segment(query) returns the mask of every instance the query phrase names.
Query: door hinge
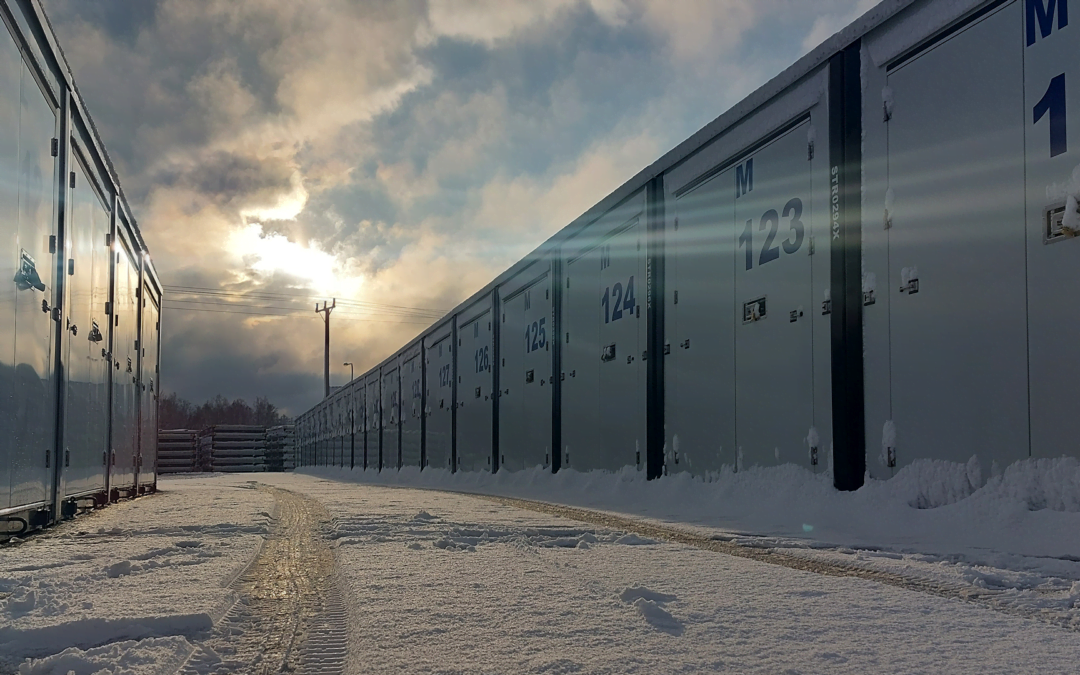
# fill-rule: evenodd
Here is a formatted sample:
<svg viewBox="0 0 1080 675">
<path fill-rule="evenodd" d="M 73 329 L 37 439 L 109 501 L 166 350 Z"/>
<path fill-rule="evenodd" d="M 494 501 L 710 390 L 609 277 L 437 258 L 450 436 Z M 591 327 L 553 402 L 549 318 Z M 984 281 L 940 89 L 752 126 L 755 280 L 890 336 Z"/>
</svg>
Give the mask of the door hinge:
<svg viewBox="0 0 1080 675">
<path fill-rule="evenodd" d="M 105 244 L 106 248 L 108 248 L 112 246 L 112 237 L 111 233 L 106 233 L 105 236 Z"/>
<path fill-rule="evenodd" d="M 57 242 L 56 235 L 49 235 L 49 251 L 52 255 L 56 253 L 56 248 Z"/>
<path fill-rule="evenodd" d="M 679 227 L 679 220 L 680 219 L 676 218 L 674 220 L 674 230 L 677 231 L 678 231 Z"/>
<path fill-rule="evenodd" d="M 105 315 L 111 315 L 112 313 L 112 304 L 110 301 L 106 301 L 104 311 Z"/>
<path fill-rule="evenodd" d="M 674 290 L 674 304 L 678 305 L 679 299 L 679 294 L 678 290 Z"/>
<path fill-rule="evenodd" d="M 51 157 L 58 157 L 59 153 L 59 138 L 51 138 Z"/>
<path fill-rule="evenodd" d="M 808 245 L 809 251 L 809 255 L 814 255 L 816 250 L 816 246 L 815 237 L 812 235 L 809 239 Z"/>
<path fill-rule="evenodd" d="M 75 172 L 71 172 L 69 178 L 69 184 L 70 188 L 74 189 L 76 186 L 76 176 Z"/>
</svg>

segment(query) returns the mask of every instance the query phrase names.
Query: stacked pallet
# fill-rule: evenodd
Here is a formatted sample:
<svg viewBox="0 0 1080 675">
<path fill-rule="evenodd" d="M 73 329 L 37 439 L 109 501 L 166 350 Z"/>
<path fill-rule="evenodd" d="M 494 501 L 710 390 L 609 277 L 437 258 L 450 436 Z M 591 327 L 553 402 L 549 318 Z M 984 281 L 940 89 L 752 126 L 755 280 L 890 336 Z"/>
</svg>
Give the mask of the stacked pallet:
<svg viewBox="0 0 1080 675">
<path fill-rule="evenodd" d="M 158 430 L 158 453 L 157 458 L 159 474 L 182 473 L 188 473 L 202 470 L 199 454 L 198 432 L 194 430 L 182 429 Z"/>
<path fill-rule="evenodd" d="M 265 470 L 269 472 L 279 472 L 291 470 L 296 467 L 294 432 L 294 425 L 283 425 L 267 428 L 266 434 Z"/>
<path fill-rule="evenodd" d="M 250 425 L 214 425 L 204 430 L 200 440 L 209 453 L 211 471 L 218 472 L 261 472 L 265 470 L 266 433 L 265 427 Z"/>
</svg>

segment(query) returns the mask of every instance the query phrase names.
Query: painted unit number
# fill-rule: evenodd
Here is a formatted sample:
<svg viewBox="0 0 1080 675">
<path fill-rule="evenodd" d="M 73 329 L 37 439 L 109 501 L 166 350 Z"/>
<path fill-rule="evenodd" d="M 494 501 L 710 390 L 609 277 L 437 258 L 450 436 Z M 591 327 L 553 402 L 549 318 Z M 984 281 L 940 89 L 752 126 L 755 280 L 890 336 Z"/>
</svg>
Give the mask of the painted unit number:
<svg viewBox="0 0 1080 675">
<path fill-rule="evenodd" d="M 624 316 L 624 312 L 628 312 L 633 316 L 636 306 L 634 287 L 634 277 L 630 276 L 624 290 L 624 285 L 620 281 L 612 287 L 605 288 L 601 301 L 605 311 L 605 324 L 620 320 Z"/>
<path fill-rule="evenodd" d="M 782 213 L 783 218 L 790 218 L 788 223 L 791 234 L 781 244 L 785 253 L 794 255 L 801 247 L 805 237 L 805 227 L 801 219 L 803 211 L 803 204 L 800 198 L 793 198 L 785 206 Z M 767 232 L 758 260 L 760 266 L 780 258 L 780 246 L 774 244 L 782 216 L 774 209 L 769 209 L 760 219 L 757 229 L 762 232 Z M 739 239 L 739 245 L 745 249 L 745 270 L 753 270 L 754 262 L 753 240 L 754 220 L 749 219 Z"/>
<path fill-rule="evenodd" d="M 485 372 L 488 368 L 490 363 L 489 356 L 489 347 L 485 346 L 477 350 L 474 354 L 475 373 Z"/>
<path fill-rule="evenodd" d="M 546 318 L 542 318 L 538 321 L 526 326 L 525 331 L 525 339 L 526 353 L 530 353 L 534 351 L 545 349 L 546 345 Z"/>
</svg>

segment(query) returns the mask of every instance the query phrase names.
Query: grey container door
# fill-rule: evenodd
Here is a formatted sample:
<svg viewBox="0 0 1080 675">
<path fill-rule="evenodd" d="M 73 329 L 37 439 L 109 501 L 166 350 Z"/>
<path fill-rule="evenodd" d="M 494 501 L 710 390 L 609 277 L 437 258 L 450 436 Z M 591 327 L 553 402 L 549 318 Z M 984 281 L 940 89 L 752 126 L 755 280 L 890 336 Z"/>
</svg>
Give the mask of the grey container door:
<svg viewBox="0 0 1080 675">
<path fill-rule="evenodd" d="M 504 322 L 501 334 L 500 355 L 504 362 L 500 374 L 500 430 L 499 437 L 502 466 L 509 470 L 520 470 L 537 466 L 546 467 L 550 465 L 551 443 L 551 379 L 552 375 L 550 346 L 551 326 L 550 277 L 546 272 L 503 303 Z"/>
<path fill-rule="evenodd" d="M 353 382 L 352 406 L 354 445 L 353 467 L 365 468 L 365 437 L 364 428 L 366 407 L 365 402 L 366 389 L 362 382 Z"/>
<path fill-rule="evenodd" d="M 807 132 L 805 123 L 765 146 L 737 167 L 729 185 L 735 197 L 735 276 L 736 302 L 733 320 L 737 322 L 735 344 L 736 400 L 736 441 L 739 466 L 793 463 L 811 465 L 805 440 L 813 423 L 812 279 L 810 253 L 811 193 L 811 168 L 806 145 Z"/>
<path fill-rule="evenodd" d="M 892 119 L 888 122 L 889 180 L 894 202 L 889 233 L 889 274 L 892 405 L 898 466 L 920 457 L 964 462 L 976 454 L 988 469 L 994 460 L 1003 466 L 1028 455 L 1028 401 L 1025 270 L 1023 74 L 1021 68 L 1022 4 L 1013 2 L 891 72 L 887 80 L 894 96 Z M 888 471 L 871 455 L 868 465 L 880 474 Z"/>
<path fill-rule="evenodd" d="M 156 485 L 157 473 L 157 410 L 159 379 L 158 355 L 160 311 L 149 284 L 144 284 L 142 288 L 142 300 L 143 306 L 142 321 L 143 325 L 142 332 L 143 339 L 140 345 L 141 365 L 140 397 L 140 451 L 141 458 L 139 485 Z"/>
<path fill-rule="evenodd" d="M 500 468 L 510 471 L 519 470 L 525 467 L 524 452 L 528 441 L 525 426 L 527 414 L 524 389 L 526 340 L 521 337 L 525 328 L 525 292 L 519 292 L 502 300 L 502 325 L 500 335 L 500 353 L 499 436 Z"/>
<path fill-rule="evenodd" d="M 426 425 L 426 450 L 428 466 L 450 470 L 452 458 L 452 421 L 454 401 L 453 396 L 453 348 L 449 332 L 431 344 L 425 344 L 428 373 L 427 382 L 426 413 L 428 417 Z"/>
<path fill-rule="evenodd" d="M 420 467 L 421 451 L 422 379 L 421 355 L 417 354 L 404 363 L 402 367 L 401 420 L 402 467 Z"/>
<path fill-rule="evenodd" d="M 113 378 L 113 409 L 112 446 L 113 458 L 110 470 L 110 488 L 128 489 L 135 485 L 136 475 L 136 456 L 137 414 L 135 393 L 137 357 L 135 351 L 137 311 L 135 293 L 138 286 L 138 273 L 125 247 L 121 244 L 116 253 L 114 309 Z"/>
<path fill-rule="evenodd" d="M 400 410 L 400 384 L 398 367 L 382 374 L 382 391 L 383 431 L 382 437 L 383 449 L 383 467 L 397 469 L 401 467 L 400 446 L 401 419 Z"/>
<path fill-rule="evenodd" d="M 20 272 L 21 262 L 19 239 L 19 182 L 0 181 L 0 384 L 0 428 L 10 431 L 0 434 L 0 512 L 11 505 L 12 469 L 17 448 L 12 430 L 16 429 L 17 393 L 15 386 L 16 309 L 19 295 L 25 293 L 41 295 L 40 291 L 21 289 L 15 280 Z M 6 176 L 17 176 L 20 168 L 19 141 L 21 58 L 15 43 L 5 34 L 0 40 L 0 172 Z"/>
<path fill-rule="evenodd" d="M 523 379 L 518 381 L 523 385 L 524 403 L 523 429 L 525 437 L 521 452 L 524 468 L 550 466 L 552 450 L 552 397 L 551 390 L 553 374 L 552 365 L 551 342 L 553 338 L 551 290 L 550 278 L 546 273 L 524 294 L 524 324 L 518 338 L 525 350 Z"/>
<path fill-rule="evenodd" d="M 457 355 L 457 370 L 460 380 L 458 387 L 459 399 L 457 417 L 457 441 L 458 469 L 464 471 L 491 471 L 493 424 L 493 396 L 491 360 L 493 354 L 491 312 L 488 310 L 459 327 L 458 334 L 460 342 Z"/>
<path fill-rule="evenodd" d="M 103 248 L 107 258 L 106 237 L 109 221 L 108 215 L 90 184 L 80 162 L 74 161 L 71 168 L 75 187 L 70 191 L 71 197 L 66 251 L 67 263 L 67 301 L 63 345 L 66 366 L 65 373 L 64 451 L 63 464 L 65 496 L 74 496 L 104 490 L 107 437 L 107 392 L 102 385 L 107 373 L 103 350 L 106 343 L 101 327 L 104 305 L 102 290 L 107 294 L 108 276 L 106 270 L 104 290 L 96 287 L 102 280 L 102 274 L 94 268 L 108 262 L 100 260 Z M 94 302 L 102 302 L 99 309 Z"/>
<path fill-rule="evenodd" d="M 669 471 L 689 471 L 700 474 L 719 470 L 723 465 L 734 466 L 736 461 L 735 424 L 736 401 L 735 352 L 736 311 L 735 306 L 735 267 L 737 252 L 731 247 L 737 236 L 735 229 L 735 169 L 730 169 L 676 198 L 673 226 L 667 233 L 666 253 L 668 334 L 666 338 L 670 349 L 665 362 L 665 378 L 668 384 L 666 403 L 666 466 Z"/>
<path fill-rule="evenodd" d="M 53 365 L 55 323 L 46 309 L 59 305 L 54 288 L 54 255 L 50 250 L 50 236 L 55 234 L 56 161 L 51 155 L 51 141 L 57 134 L 57 116 L 26 66 L 22 64 L 20 75 L 19 157 L 17 175 L 19 190 L 17 247 L 11 251 L 16 260 L 16 274 L 1 281 L 15 285 L 15 315 L 14 368 L 12 382 L 11 471 L 11 507 L 51 501 L 55 450 L 56 384 Z"/>
<path fill-rule="evenodd" d="M 1075 447 L 1075 441 L 1080 435 L 1080 416 L 1075 414 L 1075 403 L 1080 397 L 1080 360 L 1075 357 L 1076 336 L 1080 333 L 1080 316 L 1075 312 L 1080 291 L 1080 242 L 1076 204 L 1080 196 L 1080 146 L 1076 134 L 1080 127 L 1080 62 L 1076 57 L 1077 23 L 1061 26 L 1065 3 L 1058 2 L 1048 24 L 1025 25 L 1024 62 L 1026 134 L 1028 311 L 1030 359 L 1031 456 L 1056 457 Z M 1064 224 L 1065 209 L 1070 209 L 1070 224 Z"/>
<path fill-rule="evenodd" d="M 594 456 L 599 449 L 602 437 L 598 423 L 600 404 L 600 389 L 599 380 L 601 357 L 599 324 L 601 320 L 598 290 L 600 286 L 600 249 L 593 249 L 569 260 L 566 267 L 567 286 L 564 290 L 564 315 L 565 335 L 559 337 L 563 340 L 563 374 L 562 403 L 563 447 L 562 468 L 586 469 L 595 464 Z"/>
<path fill-rule="evenodd" d="M 367 421 L 366 426 L 368 461 L 368 466 L 381 469 L 383 464 L 380 426 L 381 422 L 379 380 L 374 376 L 367 384 Z"/>
<path fill-rule="evenodd" d="M 646 392 L 643 354 L 647 319 L 645 310 L 644 225 L 637 220 L 605 241 L 599 248 L 600 260 L 599 286 L 596 292 L 598 315 L 600 353 L 595 356 L 599 362 L 599 417 L 596 422 L 600 435 L 600 443 L 590 455 L 587 468 L 578 463 L 579 468 L 615 470 L 625 466 L 643 467 L 645 451 L 645 420 Z"/>
</svg>

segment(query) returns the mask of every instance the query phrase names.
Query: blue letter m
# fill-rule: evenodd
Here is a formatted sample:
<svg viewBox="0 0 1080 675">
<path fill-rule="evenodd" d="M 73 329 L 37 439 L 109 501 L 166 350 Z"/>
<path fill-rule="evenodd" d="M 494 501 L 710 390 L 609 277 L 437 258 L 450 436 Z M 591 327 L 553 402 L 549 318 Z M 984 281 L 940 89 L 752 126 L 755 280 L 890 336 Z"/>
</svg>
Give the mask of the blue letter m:
<svg viewBox="0 0 1080 675">
<path fill-rule="evenodd" d="M 753 159 L 751 158 L 743 165 L 736 166 L 736 199 L 753 190 L 754 185 L 753 166 Z"/>
<path fill-rule="evenodd" d="M 1042 37 L 1047 39 L 1053 30 L 1053 20 L 1056 13 L 1058 20 L 1058 29 L 1064 29 L 1068 24 L 1068 0 L 1026 0 L 1027 46 L 1032 46 L 1036 41 L 1036 20 Z"/>
</svg>

